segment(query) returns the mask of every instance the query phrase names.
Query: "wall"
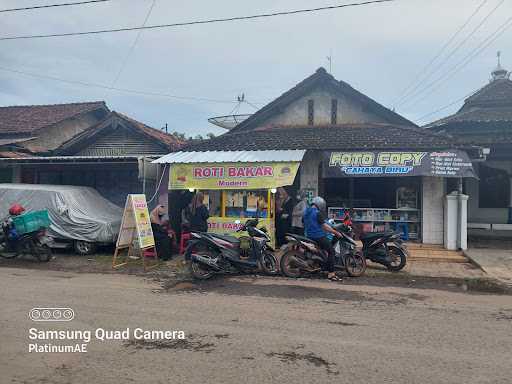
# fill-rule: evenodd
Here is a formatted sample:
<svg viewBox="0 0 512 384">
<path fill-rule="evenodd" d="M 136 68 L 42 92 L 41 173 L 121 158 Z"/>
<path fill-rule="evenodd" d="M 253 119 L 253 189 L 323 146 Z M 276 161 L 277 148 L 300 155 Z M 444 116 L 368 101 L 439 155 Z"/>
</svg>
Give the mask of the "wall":
<svg viewBox="0 0 512 384">
<path fill-rule="evenodd" d="M 465 179 L 465 188 L 464 193 L 469 195 L 468 208 L 468 222 L 479 223 L 507 223 L 508 219 L 508 208 L 479 208 L 479 180 L 475 179 Z M 484 165 L 491 167 L 506 170 L 512 175 L 512 162 L 487 161 Z M 475 170 L 478 171 L 477 165 L 474 165 Z"/>
<path fill-rule="evenodd" d="M 91 112 L 78 117 L 66 120 L 53 126 L 47 127 L 38 132 L 39 137 L 23 145 L 31 151 L 37 152 L 41 150 L 41 148 L 50 150 L 54 150 L 61 146 L 65 142 L 69 140 L 90 127 L 96 124 L 100 119 Z"/>
<path fill-rule="evenodd" d="M 422 178 L 422 242 L 428 244 L 443 244 L 444 238 L 444 198 L 446 193 L 445 190 L 445 181 L 443 178 L 427 176 Z"/>
<path fill-rule="evenodd" d="M 321 160 L 321 156 L 319 152 L 311 151 L 307 151 L 301 163 L 300 170 L 300 189 L 314 189 L 314 195 L 318 195 L 319 177 L 319 167 Z"/>
<path fill-rule="evenodd" d="M 331 99 L 338 99 L 337 124 L 371 122 L 386 123 L 385 119 L 374 114 L 364 111 L 362 105 L 337 93 L 320 89 L 313 91 L 309 94 L 293 102 L 282 110 L 275 116 L 260 124 L 261 125 L 308 125 L 308 100 L 314 99 L 314 125 L 320 125 L 331 124 Z"/>
</svg>

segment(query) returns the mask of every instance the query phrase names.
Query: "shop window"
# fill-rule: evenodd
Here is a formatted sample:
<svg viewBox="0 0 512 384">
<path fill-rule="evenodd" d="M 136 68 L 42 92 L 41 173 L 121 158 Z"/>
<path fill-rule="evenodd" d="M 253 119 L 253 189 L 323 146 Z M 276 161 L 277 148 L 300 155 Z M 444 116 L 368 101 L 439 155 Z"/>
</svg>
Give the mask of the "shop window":
<svg viewBox="0 0 512 384">
<path fill-rule="evenodd" d="M 338 105 L 338 100 L 336 99 L 332 99 L 331 102 L 331 124 L 333 125 L 337 124 Z"/>
<path fill-rule="evenodd" d="M 308 125 L 313 125 L 314 123 L 314 100 L 310 99 L 309 101 L 308 99 Z"/>
<path fill-rule="evenodd" d="M 212 190 L 208 191 L 203 191 L 204 195 L 204 203 L 207 207 L 209 211 L 209 215 L 212 216 L 221 216 L 221 198 L 222 192 L 219 190 Z"/>
<path fill-rule="evenodd" d="M 479 208 L 506 208 L 509 206 L 510 190 L 510 178 L 506 171 L 489 167 L 482 164 L 480 166 L 479 178 L 480 176 L 479 185 Z"/>
<path fill-rule="evenodd" d="M 226 191 L 226 213 L 225 211 L 226 217 L 249 218 L 265 218 L 269 217 L 268 212 L 268 190 L 240 190 L 242 191 L 235 190 L 235 191 Z"/>
</svg>

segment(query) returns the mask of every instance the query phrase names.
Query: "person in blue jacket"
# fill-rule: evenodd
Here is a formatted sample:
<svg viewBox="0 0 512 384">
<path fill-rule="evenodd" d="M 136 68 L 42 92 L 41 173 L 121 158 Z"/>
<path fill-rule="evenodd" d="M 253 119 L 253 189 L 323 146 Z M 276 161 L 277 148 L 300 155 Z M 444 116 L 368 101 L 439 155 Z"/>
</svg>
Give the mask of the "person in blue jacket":
<svg viewBox="0 0 512 384">
<path fill-rule="evenodd" d="M 308 238 L 317 242 L 321 249 L 325 250 L 328 254 L 327 269 L 328 273 L 327 277 L 331 280 L 340 280 L 336 275 L 334 269 L 334 262 L 335 252 L 331 242 L 326 235 L 329 233 L 341 238 L 341 234 L 326 223 L 326 215 L 325 217 L 326 203 L 322 197 L 318 196 L 313 199 L 310 207 L 306 208 L 303 218 L 304 222 L 305 232 Z"/>
</svg>

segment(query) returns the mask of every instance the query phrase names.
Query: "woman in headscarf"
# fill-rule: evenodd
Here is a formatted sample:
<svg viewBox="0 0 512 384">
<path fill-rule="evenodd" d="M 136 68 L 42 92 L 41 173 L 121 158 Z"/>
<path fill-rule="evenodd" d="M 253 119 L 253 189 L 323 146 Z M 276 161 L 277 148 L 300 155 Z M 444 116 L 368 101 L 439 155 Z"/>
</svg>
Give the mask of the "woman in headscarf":
<svg viewBox="0 0 512 384">
<path fill-rule="evenodd" d="M 207 221 L 209 217 L 209 213 L 208 209 L 204 203 L 204 194 L 201 192 L 197 192 L 193 198 L 190 205 L 190 227 L 191 231 L 198 232 L 208 232 L 208 225 Z"/>
<path fill-rule="evenodd" d="M 276 203 L 276 238 L 277 246 L 282 246 L 285 242 L 285 235 L 290 231 L 291 225 L 292 216 L 292 212 L 294 205 L 293 201 L 288 194 L 284 188 L 280 187 L 277 190 L 278 195 L 277 197 L 279 203 Z"/>
<path fill-rule="evenodd" d="M 155 241 L 155 245 L 157 253 L 159 258 L 166 261 L 171 259 L 172 255 L 172 243 L 167 231 L 163 225 L 166 212 L 165 206 L 159 205 L 151 211 L 150 216 L 151 225 Z"/>
</svg>

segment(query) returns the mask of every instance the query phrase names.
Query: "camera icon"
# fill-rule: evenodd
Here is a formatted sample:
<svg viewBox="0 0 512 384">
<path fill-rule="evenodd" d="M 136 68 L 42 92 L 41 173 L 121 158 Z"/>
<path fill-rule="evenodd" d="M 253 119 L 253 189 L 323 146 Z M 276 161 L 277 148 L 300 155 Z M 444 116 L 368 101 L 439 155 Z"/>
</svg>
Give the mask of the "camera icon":
<svg viewBox="0 0 512 384">
<path fill-rule="evenodd" d="M 73 309 L 69 308 L 32 308 L 29 313 L 29 318 L 34 321 L 42 322 L 59 321 L 71 321 L 75 317 L 75 313 Z"/>
</svg>

